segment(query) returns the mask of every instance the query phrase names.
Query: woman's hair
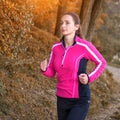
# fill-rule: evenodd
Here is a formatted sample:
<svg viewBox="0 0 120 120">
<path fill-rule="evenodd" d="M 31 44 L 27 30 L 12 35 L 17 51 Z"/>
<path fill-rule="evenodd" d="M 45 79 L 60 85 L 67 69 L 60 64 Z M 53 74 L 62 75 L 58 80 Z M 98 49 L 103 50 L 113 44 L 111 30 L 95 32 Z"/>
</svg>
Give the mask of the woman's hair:
<svg viewBox="0 0 120 120">
<path fill-rule="evenodd" d="M 84 35 L 83 35 L 80 23 L 80 19 L 78 15 L 75 13 L 71 12 L 67 12 L 63 14 L 66 15 L 70 15 L 73 19 L 75 23 L 75 24 L 79 24 L 79 28 L 76 32 L 76 35 L 79 36 L 79 37 L 84 39 Z"/>
</svg>

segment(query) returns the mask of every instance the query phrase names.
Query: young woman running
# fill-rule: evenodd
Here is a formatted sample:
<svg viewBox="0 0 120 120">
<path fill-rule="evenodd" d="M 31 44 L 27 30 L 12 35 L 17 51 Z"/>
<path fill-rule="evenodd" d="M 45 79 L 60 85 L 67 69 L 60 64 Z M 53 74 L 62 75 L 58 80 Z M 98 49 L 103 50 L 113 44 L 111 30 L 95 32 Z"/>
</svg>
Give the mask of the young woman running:
<svg viewBox="0 0 120 120">
<path fill-rule="evenodd" d="M 48 77 L 52 77 L 57 76 L 57 83 L 56 88 L 57 88 L 56 92 L 57 100 L 57 104 L 58 120 L 85 120 L 85 118 L 87 114 L 90 102 L 90 94 L 89 83 L 90 83 L 97 79 L 101 74 L 105 68 L 106 64 L 106 62 L 102 55 L 100 53 L 91 43 L 84 39 L 83 35 L 82 35 L 79 16 L 77 14 L 70 12 L 68 12 L 63 15 L 61 19 L 61 23 L 60 28 L 62 35 L 61 41 L 53 45 L 49 61 L 47 64 L 47 60 L 43 60 L 40 65 L 41 70 L 44 75 Z M 86 69 L 87 61 L 89 60 L 95 63 L 95 68 L 88 74 L 86 73 Z"/>
</svg>

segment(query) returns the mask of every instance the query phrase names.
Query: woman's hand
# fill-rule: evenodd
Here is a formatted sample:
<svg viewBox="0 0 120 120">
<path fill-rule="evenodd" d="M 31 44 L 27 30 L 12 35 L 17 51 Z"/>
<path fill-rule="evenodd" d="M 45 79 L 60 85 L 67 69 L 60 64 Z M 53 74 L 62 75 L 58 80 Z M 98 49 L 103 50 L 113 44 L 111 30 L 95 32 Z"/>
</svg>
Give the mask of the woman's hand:
<svg viewBox="0 0 120 120">
<path fill-rule="evenodd" d="M 79 75 L 79 79 L 82 84 L 86 85 L 88 82 L 88 78 L 87 74 L 83 73 Z"/>
<path fill-rule="evenodd" d="M 46 59 L 42 61 L 40 65 L 40 69 L 43 71 L 46 71 L 47 65 L 48 64 L 47 59 Z"/>
</svg>

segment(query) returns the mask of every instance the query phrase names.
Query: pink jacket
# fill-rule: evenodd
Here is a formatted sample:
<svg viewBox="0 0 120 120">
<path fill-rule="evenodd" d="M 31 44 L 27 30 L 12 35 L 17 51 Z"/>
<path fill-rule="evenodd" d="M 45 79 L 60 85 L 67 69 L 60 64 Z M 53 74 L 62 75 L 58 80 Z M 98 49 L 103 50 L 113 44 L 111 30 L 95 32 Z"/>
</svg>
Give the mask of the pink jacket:
<svg viewBox="0 0 120 120">
<path fill-rule="evenodd" d="M 57 79 L 58 81 L 56 86 L 57 88 L 56 95 L 60 97 L 69 98 L 79 98 L 78 87 L 78 74 L 79 63 L 80 59 L 84 57 L 85 58 L 95 63 L 96 66 L 91 73 L 88 74 L 90 83 L 97 79 L 103 71 L 105 69 L 106 63 L 105 59 L 102 56 L 94 46 L 89 42 L 85 40 L 81 39 L 77 36 L 75 38 L 76 43 L 74 45 L 67 48 L 64 47 L 62 42 L 57 43 L 53 45 L 52 49 L 48 66 L 45 72 L 42 72 L 45 76 L 50 77 L 54 77 L 56 73 Z"/>
</svg>

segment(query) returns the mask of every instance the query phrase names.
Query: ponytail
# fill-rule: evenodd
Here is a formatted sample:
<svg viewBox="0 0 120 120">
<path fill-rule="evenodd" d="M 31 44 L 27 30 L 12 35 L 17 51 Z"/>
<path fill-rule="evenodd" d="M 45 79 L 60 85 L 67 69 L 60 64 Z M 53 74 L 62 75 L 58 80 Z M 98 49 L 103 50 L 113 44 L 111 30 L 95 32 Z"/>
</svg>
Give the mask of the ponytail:
<svg viewBox="0 0 120 120">
<path fill-rule="evenodd" d="M 80 28 L 76 31 L 76 35 L 83 39 L 85 39 L 85 35 L 84 37 L 81 26 L 78 27 Z"/>
</svg>

